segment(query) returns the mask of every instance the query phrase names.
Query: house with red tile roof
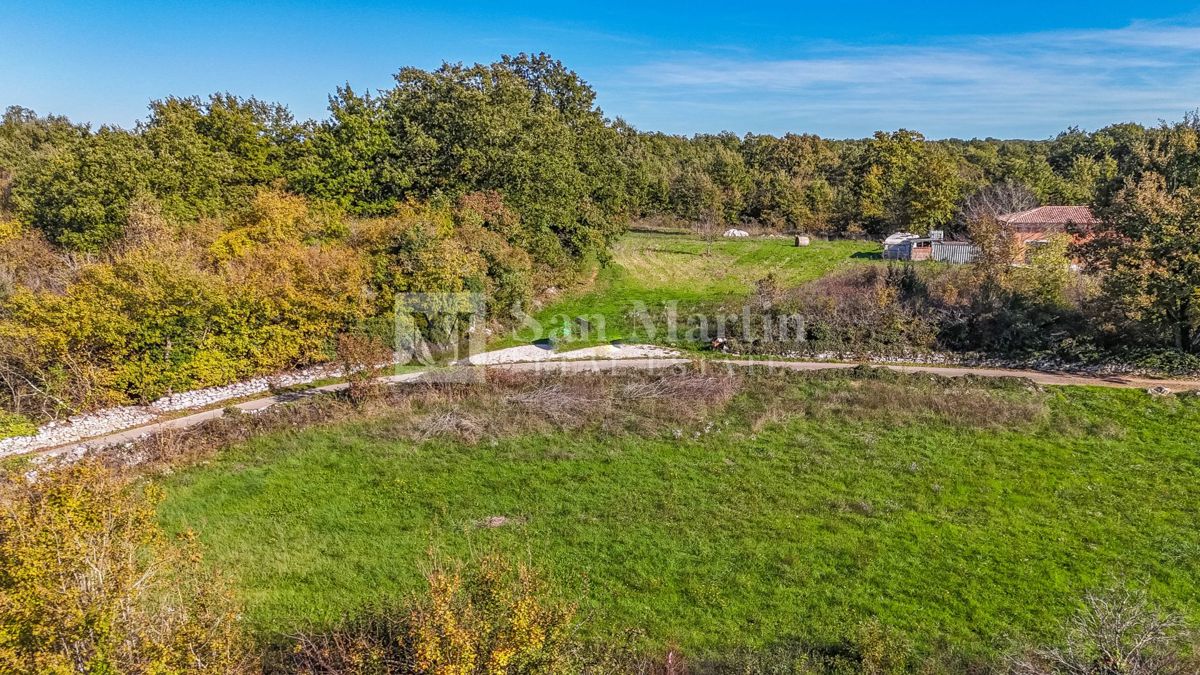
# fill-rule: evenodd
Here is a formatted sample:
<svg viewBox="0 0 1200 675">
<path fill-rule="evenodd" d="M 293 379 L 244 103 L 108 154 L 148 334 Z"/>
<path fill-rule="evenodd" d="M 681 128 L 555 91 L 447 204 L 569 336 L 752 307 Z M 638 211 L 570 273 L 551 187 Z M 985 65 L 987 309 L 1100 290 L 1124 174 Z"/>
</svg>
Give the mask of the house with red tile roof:
<svg viewBox="0 0 1200 675">
<path fill-rule="evenodd" d="M 998 219 L 1010 232 L 1017 243 L 1017 256 L 1019 260 L 1024 260 L 1029 247 L 1047 242 L 1052 237 L 1059 234 L 1068 234 L 1078 240 L 1082 238 L 1077 230 L 1090 228 L 1099 222 L 1088 206 L 1042 206 L 1023 211 L 1002 215 Z"/>
</svg>

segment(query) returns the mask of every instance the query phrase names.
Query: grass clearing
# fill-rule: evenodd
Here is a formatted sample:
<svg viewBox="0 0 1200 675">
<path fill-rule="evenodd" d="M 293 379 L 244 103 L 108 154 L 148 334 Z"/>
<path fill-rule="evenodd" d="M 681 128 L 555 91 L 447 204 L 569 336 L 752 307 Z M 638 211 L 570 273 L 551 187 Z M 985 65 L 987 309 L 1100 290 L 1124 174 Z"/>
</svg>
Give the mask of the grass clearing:
<svg viewBox="0 0 1200 675">
<path fill-rule="evenodd" d="M 630 315 L 638 301 L 653 315 L 661 314 L 665 303 L 677 302 L 680 315 L 709 310 L 721 303 L 750 295 L 756 283 L 771 274 L 784 284 L 799 284 L 816 279 L 838 268 L 878 259 L 880 245 L 869 242 L 845 241 L 813 241 L 809 247 L 795 247 L 790 238 L 717 239 L 710 244 L 690 234 L 631 233 L 614 245 L 612 263 L 599 269 L 591 285 L 563 296 L 532 314 L 542 330 L 527 328 L 501 342 L 500 346 L 524 343 L 546 336 L 546 331 L 578 317 L 589 317 L 593 324 L 591 334 L 579 335 L 577 329 L 572 332 L 572 341 L 581 345 L 615 339 L 633 339 L 646 342 L 664 342 L 647 336 L 639 320 Z M 595 335 L 596 315 L 605 317 L 604 336 Z"/>
<path fill-rule="evenodd" d="M 255 626 L 268 634 L 328 623 L 377 599 L 418 589 L 427 556 L 469 557 L 494 550 L 536 563 L 569 599 L 581 601 L 588 636 L 603 638 L 640 628 L 648 648 L 676 644 L 691 653 L 779 644 L 794 639 L 837 644 L 873 616 L 924 649 L 947 648 L 969 655 L 993 655 L 1017 637 L 1052 638 L 1087 590 L 1120 582 L 1147 588 L 1155 602 L 1200 619 L 1200 460 L 1192 442 L 1200 435 L 1200 397 L 1151 397 L 1140 391 L 1081 388 L 1039 389 L 1020 382 L 954 380 L 871 371 L 853 373 L 710 375 L 633 375 L 540 380 L 516 377 L 478 387 L 410 389 L 347 421 L 250 438 L 211 460 L 162 479 L 169 494 L 160 515 L 171 530 L 196 529 L 209 557 L 236 578 Z M 480 526 L 497 515 L 511 520 L 502 527 Z"/>
</svg>

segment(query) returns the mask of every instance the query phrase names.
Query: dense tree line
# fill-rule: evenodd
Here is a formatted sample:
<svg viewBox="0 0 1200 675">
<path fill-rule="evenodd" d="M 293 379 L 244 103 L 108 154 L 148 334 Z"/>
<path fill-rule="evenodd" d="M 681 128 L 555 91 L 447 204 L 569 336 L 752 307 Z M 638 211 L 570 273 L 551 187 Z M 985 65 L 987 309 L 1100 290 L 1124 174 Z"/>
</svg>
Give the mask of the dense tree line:
<svg viewBox="0 0 1200 675">
<path fill-rule="evenodd" d="M 585 260 L 605 258 L 609 244 L 637 219 L 654 218 L 719 225 L 753 222 L 773 230 L 874 237 L 894 231 L 971 230 L 970 216 L 999 186 L 1039 203 L 1092 204 L 1105 219 L 1101 233 L 1075 254 L 1103 273 L 1110 327 L 1134 326 L 1138 342 L 1196 350 L 1198 286 L 1195 268 L 1200 155 L 1195 118 L 1153 128 L 1124 123 L 1089 133 L 1073 128 L 1050 140 L 925 140 L 918 132 L 899 130 L 856 140 L 829 140 L 808 134 L 665 136 L 605 118 L 589 85 L 547 55 L 521 55 L 485 65 L 447 64 L 436 70 L 402 69 L 392 88 L 368 94 L 341 87 L 330 98 L 330 116 L 321 121 L 298 121 L 281 105 L 224 94 L 153 101 L 146 118 L 131 129 L 85 125 L 11 106 L 0 125 L 0 404 L 36 416 L 160 395 L 329 359 L 338 334 L 357 330 L 387 340 L 387 315 L 397 292 L 474 290 L 486 293 L 495 310 L 529 302 L 542 289 L 570 281 Z"/>
<path fill-rule="evenodd" d="M 4 206 L 22 222 L 43 232 L 58 246 L 81 251 L 101 251 L 119 238 L 136 200 L 154 200 L 168 218 L 180 222 L 221 215 L 245 203 L 257 190 L 267 187 L 299 193 L 358 215 L 388 215 L 407 202 L 458 197 L 471 192 L 497 192 L 523 217 L 522 243 L 552 264 L 603 248 L 618 231 L 625 203 L 616 157 L 617 135 L 594 105 L 594 92 L 574 74 L 547 56 L 521 56 L 486 66 L 447 65 L 431 73 L 408 67 L 396 75 L 396 87 L 373 95 L 359 95 L 346 86 L 331 97 L 329 120 L 299 123 L 282 106 L 228 95 L 154 101 L 147 119 L 129 131 L 105 126 L 96 130 L 56 117 L 41 118 L 22 108 L 9 108 L 0 127 L 0 175 L 4 188 Z"/>
<path fill-rule="evenodd" d="M 1088 134 L 1074 128 L 1049 141 L 999 140 L 992 139 L 927 141 L 920 133 L 902 129 L 859 140 L 830 140 L 810 135 L 704 135 L 688 138 L 637 132 L 618 122 L 625 165 L 629 166 L 629 194 L 637 216 L 665 214 L 692 221 L 708 215 L 727 223 L 756 222 L 775 229 L 799 230 L 836 235 L 882 235 L 898 229 L 919 232 L 959 225 L 959 206 L 974 193 L 993 184 L 1009 182 L 1027 187 L 1040 203 L 1091 204 L 1101 186 L 1115 177 L 1120 156 L 1145 137 L 1147 130 L 1137 125 L 1119 125 Z"/>
<path fill-rule="evenodd" d="M 773 228 L 856 235 L 952 226 L 961 203 L 980 188 L 1007 181 L 1025 185 L 1041 203 L 1088 204 L 1133 160 L 1155 130 L 1125 123 L 1089 133 L 1073 128 L 1048 141 L 962 140 L 927 141 L 920 133 L 903 129 L 857 140 L 830 140 L 811 135 L 698 135 L 690 138 L 636 130 L 621 120 L 607 121 L 595 104 L 595 92 L 575 74 L 545 55 L 520 55 L 487 65 L 447 64 L 433 72 L 406 67 L 397 74 L 395 88 L 362 95 L 345 86 L 330 97 L 330 118 L 299 123 L 280 105 L 223 94 L 152 101 L 148 117 L 131 130 L 105 126 L 97 129 L 12 106 L 0 123 L 0 207 L 66 249 L 99 252 L 119 238 L 135 202 L 153 199 L 168 218 L 182 222 L 225 214 L 265 186 L 297 193 L 356 215 L 390 215 L 401 203 L 495 191 L 523 218 L 523 244 L 553 264 L 604 248 L 630 218 L 665 215 L 693 221 L 711 217 L 727 223 L 757 222 Z"/>
</svg>

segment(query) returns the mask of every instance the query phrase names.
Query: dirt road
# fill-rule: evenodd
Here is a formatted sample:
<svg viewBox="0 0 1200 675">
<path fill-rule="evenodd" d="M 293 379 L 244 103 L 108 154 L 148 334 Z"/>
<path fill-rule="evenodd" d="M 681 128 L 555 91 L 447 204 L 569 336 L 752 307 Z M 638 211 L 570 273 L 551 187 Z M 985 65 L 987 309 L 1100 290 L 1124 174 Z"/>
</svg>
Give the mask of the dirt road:
<svg viewBox="0 0 1200 675">
<path fill-rule="evenodd" d="M 809 371 L 852 369 L 860 364 L 746 359 L 709 359 L 697 361 L 685 358 L 652 358 L 648 359 L 545 361 L 526 363 L 508 363 L 486 367 L 521 372 L 557 373 L 561 374 L 616 371 L 629 369 L 662 370 L 699 362 L 707 371 L 722 368 Z M 1169 380 L 1117 375 L 1093 376 L 1010 369 L 873 364 L 873 366 L 903 373 L 923 373 L 949 377 L 975 376 L 1024 378 L 1046 386 L 1090 386 L 1149 389 L 1155 387 L 1164 387 L 1173 392 L 1200 390 L 1200 380 L 1181 379 Z M 35 451 L 41 456 L 58 456 L 133 442 L 147 435 L 168 430 L 186 429 L 223 416 L 228 408 L 216 408 L 133 428 L 79 442 Z M 236 404 L 229 407 L 252 413 L 299 398 L 343 390 L 347 385 L 339 383 L 317 387 L 297 393 L 265 397 Z M 382 378 L 385 382 L 396 384 L 443 379 L 464 379 L 481 373 L 480 367 L 458 367 L 454 368 L 409 373 Z"/>
</svg>

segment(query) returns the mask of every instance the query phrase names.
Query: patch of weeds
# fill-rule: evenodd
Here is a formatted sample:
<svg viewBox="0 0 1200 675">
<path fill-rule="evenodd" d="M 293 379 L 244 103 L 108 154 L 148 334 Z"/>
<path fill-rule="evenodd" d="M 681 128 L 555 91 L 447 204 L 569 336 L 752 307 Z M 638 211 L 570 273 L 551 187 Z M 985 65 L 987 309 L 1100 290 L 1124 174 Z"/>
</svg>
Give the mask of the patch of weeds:
<svg viewBox="0 0 1200 675">
<path fill-rule="evenodd" d="M 36 424 L 26 416 L 16 413 L 0 410 L 0 439 L 22 436 L 28 436 L 36 434 L 38 429 Z"/>
<path fill-rule="evenodd" d="M 857 368 L 849 372 L 773 373 L 758 376 L 754 381 L 753 394 L 742 399 L 738 408 L 750 421 L 750 429 L 756 433 L 792 418 L 880 422 L 885 421 L 901 424 L 943 424 L 982 429 L 1005 428 L 1028 428 L 1046 420 L 1050 411 L 1045 390 L 1022 380 L 941 377 L 934 375 L 907 375 L 876 368 Z"/>
</svg>

